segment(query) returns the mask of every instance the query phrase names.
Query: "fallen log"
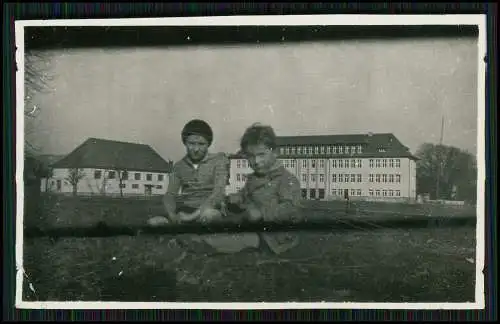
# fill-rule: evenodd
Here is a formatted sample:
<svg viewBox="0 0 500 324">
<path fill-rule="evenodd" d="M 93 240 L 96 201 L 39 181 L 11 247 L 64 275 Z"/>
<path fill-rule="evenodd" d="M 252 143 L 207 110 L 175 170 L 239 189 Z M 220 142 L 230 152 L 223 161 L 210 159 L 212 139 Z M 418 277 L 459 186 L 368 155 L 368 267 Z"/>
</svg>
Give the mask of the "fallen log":
<svg viewBox="0 0 500 324">
<path fill-rule="evenodd" d="M 27 226 L 24 230 L 24 238 L 43 237 L 59 238 L 64 237 L 100 237 L 123 236 L 152 235 L 206 234 L 213 233 L 271 232 L 315 231 L 320 232 L 347 231 L 369 231 L 389 229 L 401 229 L 476 226 L 476 215 L 444 216 L 414 215 L 390 215 L 386 214 L 364 215 L 359 214 L 353 215 L 336 213 L 334 217 L 327 217 L 319 215 L 308 217 L 299 223 L 278 222 L 261 222 L 257 223 L 237 222 L 227 219 L 216 223 L 208 224 L 193 223 L 185 224 L 167 224 L 163 226 L 153 227 L 146 224 L 132 225 L 121 225 L 109 224 L 104 221 L 88 226 L 57 226 L 49 228 L 42 228 L 34 226 Z"/>
</svg>

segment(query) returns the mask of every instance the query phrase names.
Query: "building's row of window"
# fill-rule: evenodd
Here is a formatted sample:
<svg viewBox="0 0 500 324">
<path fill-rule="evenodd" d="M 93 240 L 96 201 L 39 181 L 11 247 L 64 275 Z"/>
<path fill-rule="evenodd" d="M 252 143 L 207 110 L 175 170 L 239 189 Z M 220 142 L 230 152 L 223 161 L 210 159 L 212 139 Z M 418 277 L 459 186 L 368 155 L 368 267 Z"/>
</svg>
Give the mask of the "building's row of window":
<svg viewBox="0 0 500 324">
<path fill-rule="evenodd" d="M 362 196 L 362 190 L 360 189 L 340 189 L 336 188 L 338 189 L 331 189 L 331 192 L 332 196 L 345 196 L 346 194 L 346 193 L 350 196 Z"/>
<path fill-rule="evenodd" d="M 349 145 L 317 145 L 315 146 L 292 146 L 280 147 L 280 155 L 301 155 L 324 154 L 362 154 L 362 145 L 347 146 Z"/>
<path fill-rule="evenodd" d="M 400 183 L 401 181 L 401 175 L 399 174 L 370 174 L 369 177 L 369 182 L 374 183 L 372 182 L 381 183 Z"/>
<path fill-rule="evenodd" d="M 370 168 L 388 168 L 386 167 L 395 168 L 400 168 L 401 166 L 401 160 L 399 159 L 371 159 L 370 158 L 369 163 Z"/>
<path fill-rule="evenodd" d="M 236 167 L 239 168 L 247 168 L 247 160 L 245 159 L 237 159 L 236 162 Z"/>
<path fill-rule="evenodd" d="M 247 174 L 238 174 L 240 173 L 236 174 L 236 181 L 241 182 L 245 182 L 247 179 Z"/>
<path fill-rule="evenodd" d="M 139 184 L 131 184 L 131 188 L 134 189 L 139 189 Z M 158 189 L 163 189 L 163 186 L 161 185 L 156 185 L 155 188 Z M 126 188 L 126 184 L 123 183 L 119 186 L 122 188 Z"/>
<path fill-rule="evenodd" d="M 373 196 L 380 197 L 380 196 L 385 197 L 400 197 L 401 195 L 401 191 L 399 190 L 385 189 L 379 190 L 381 189 L 369 189 L 369 196 Z"/>
<path fill-rule="evenodd" d="M 388 168 L 386 167 L 395 168 L 401 168 L 401 159 L 370 159 L 369 164 L 370 168 Z M 336 159 L 332 161 L 332 168 L 362 168 L 362 159 Z M 325 167 L 325 159 L 302 159 L 302 168 L 315 168 L 319 167 L 320 169 Z M 285 168 L 296 168 L 296 159 L 280 159 Z M 242 159 L 238 159 L 236 162 L 236 168 L 247 168 L 247 160 Z"/>
<path fill-rule="evenodd" d="M 332 167 L 335 168 L 361 168 L 362 166 L 362 160 L 360 159 L 335 159 L 337 160 L 332 160 Z M 318 160 L 312 159 L 310 160 L 302 160 L 302 168 L 306 168 L 309 166 L 313 169 L 319 167 L 320 169 L 325 168 L 325 161 L 327 160 L 322 159 Z M 289 161 L 293 161 L 295 160 L 291 160 Z"/>
<path fill-rule="evenodd" d="M 116 179 L 118 175 L 116 171 L 106 171 L 107 173 L 107 179 Z M 94 179 L 101 179 L 103 175 L 103 171 L 101 170 L 95 170 L 94 173 Z M 126 171 L 122 171 L 121 174 L 122 178 L 120 179 L 125 180 L 129 180 L 129 173 Z M 138 173 L 134 173 L 134 180 L 141 180 L 141 173 L 136 172 Z M 148 181 L 152 181 L 153 177 L 153 175 L 148 173 L 147 175 L 146 173 L 146 180 Z M 164 179 L 164 175 L 162 174 L 158 174 L 157 177 L 157 181 L 163 181 Z"/>
</svg>

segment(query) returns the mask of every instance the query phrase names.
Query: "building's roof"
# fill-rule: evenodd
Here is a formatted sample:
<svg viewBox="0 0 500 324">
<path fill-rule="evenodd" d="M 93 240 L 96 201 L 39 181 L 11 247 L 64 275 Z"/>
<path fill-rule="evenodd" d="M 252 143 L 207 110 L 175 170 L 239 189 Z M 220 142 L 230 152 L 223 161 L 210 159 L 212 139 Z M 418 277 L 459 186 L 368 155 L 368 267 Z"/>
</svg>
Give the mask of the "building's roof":
<svg viewBox="0 0 500 324">
<path fill-rule="evenodd" d="M 365 134 L 351 134 L 329 135 L 299 136 L 277 136 L 277 143 L 278 147 L 293 146 L 318 145 L 362 145 L 362 154 L 330 154 L 329 157 L 349 157 L 353 156 L 368 157 L 383 157 L 406 158 L 417 159 L 411 153 L 408 148 L 401 143 L 392 133 L 369 133 Z M 313 158 L 324 158 L 326 154 L 300 155 L 286 155 L 286 157 L 294 158 L 298 158 L 306 156 Z M 243 156 L 239 153 L 231 155 L 231 158 L 240 158 Z M 378 151 L 381 149 L 385 151 Z"/>
<path fill-rule="evenodd" d="M 171 163 L 166 161 L 149 145 L 125 142 L 94 138 L 89 138 L 69 154 L 52 165 L 52 168 L 89 168 L 104 169 L 127 170 L 139 171 L 162 172 L 171 172 Z"/>
</svg>

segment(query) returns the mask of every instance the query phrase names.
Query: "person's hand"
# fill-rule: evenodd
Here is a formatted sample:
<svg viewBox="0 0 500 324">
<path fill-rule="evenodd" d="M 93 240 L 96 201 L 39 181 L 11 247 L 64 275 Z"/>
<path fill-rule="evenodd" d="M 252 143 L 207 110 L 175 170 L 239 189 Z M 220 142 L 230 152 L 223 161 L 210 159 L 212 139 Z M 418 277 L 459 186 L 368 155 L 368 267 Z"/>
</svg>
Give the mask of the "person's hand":
<svg viewBox="0 0 500 324">
<path fill-rule="evenodd" d="M 178 214 L 178 218 L 183 222 L 190 222 L 195 220 L 199 218 L 200 214 L 200 210 L 199 209 L 192 213 L 179 212 Z"/>
<path fill-rule="evenodd" d="M 263 216 L 261 212 L 255 205 L 252 204 L 247 207 L 247 211 L 249 218 L 247 219 L 251 222 L 257 222 L 262 220 L 263 218 Z"/>
</svg>

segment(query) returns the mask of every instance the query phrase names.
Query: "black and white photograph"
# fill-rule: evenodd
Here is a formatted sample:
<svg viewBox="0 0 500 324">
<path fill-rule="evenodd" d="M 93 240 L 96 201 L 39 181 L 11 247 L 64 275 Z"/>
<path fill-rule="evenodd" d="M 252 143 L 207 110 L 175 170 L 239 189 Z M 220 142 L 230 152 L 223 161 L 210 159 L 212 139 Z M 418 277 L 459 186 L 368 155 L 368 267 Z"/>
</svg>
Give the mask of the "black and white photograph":
<svg viewBox="0 0 500 324">
<path fill-rule="evenodd" d="M 280 309 L 355 308 L 364 309 L 483 309 L 485 304 L 484 285 L 485 74 L 486 36 L 484 15 L 307 15 L 301 16 L 246 16 L 182 18 L 37 20 L 15 21 L 17 128 L 16 303 L 17 308 L 44 309 Z"/>
</svg>

